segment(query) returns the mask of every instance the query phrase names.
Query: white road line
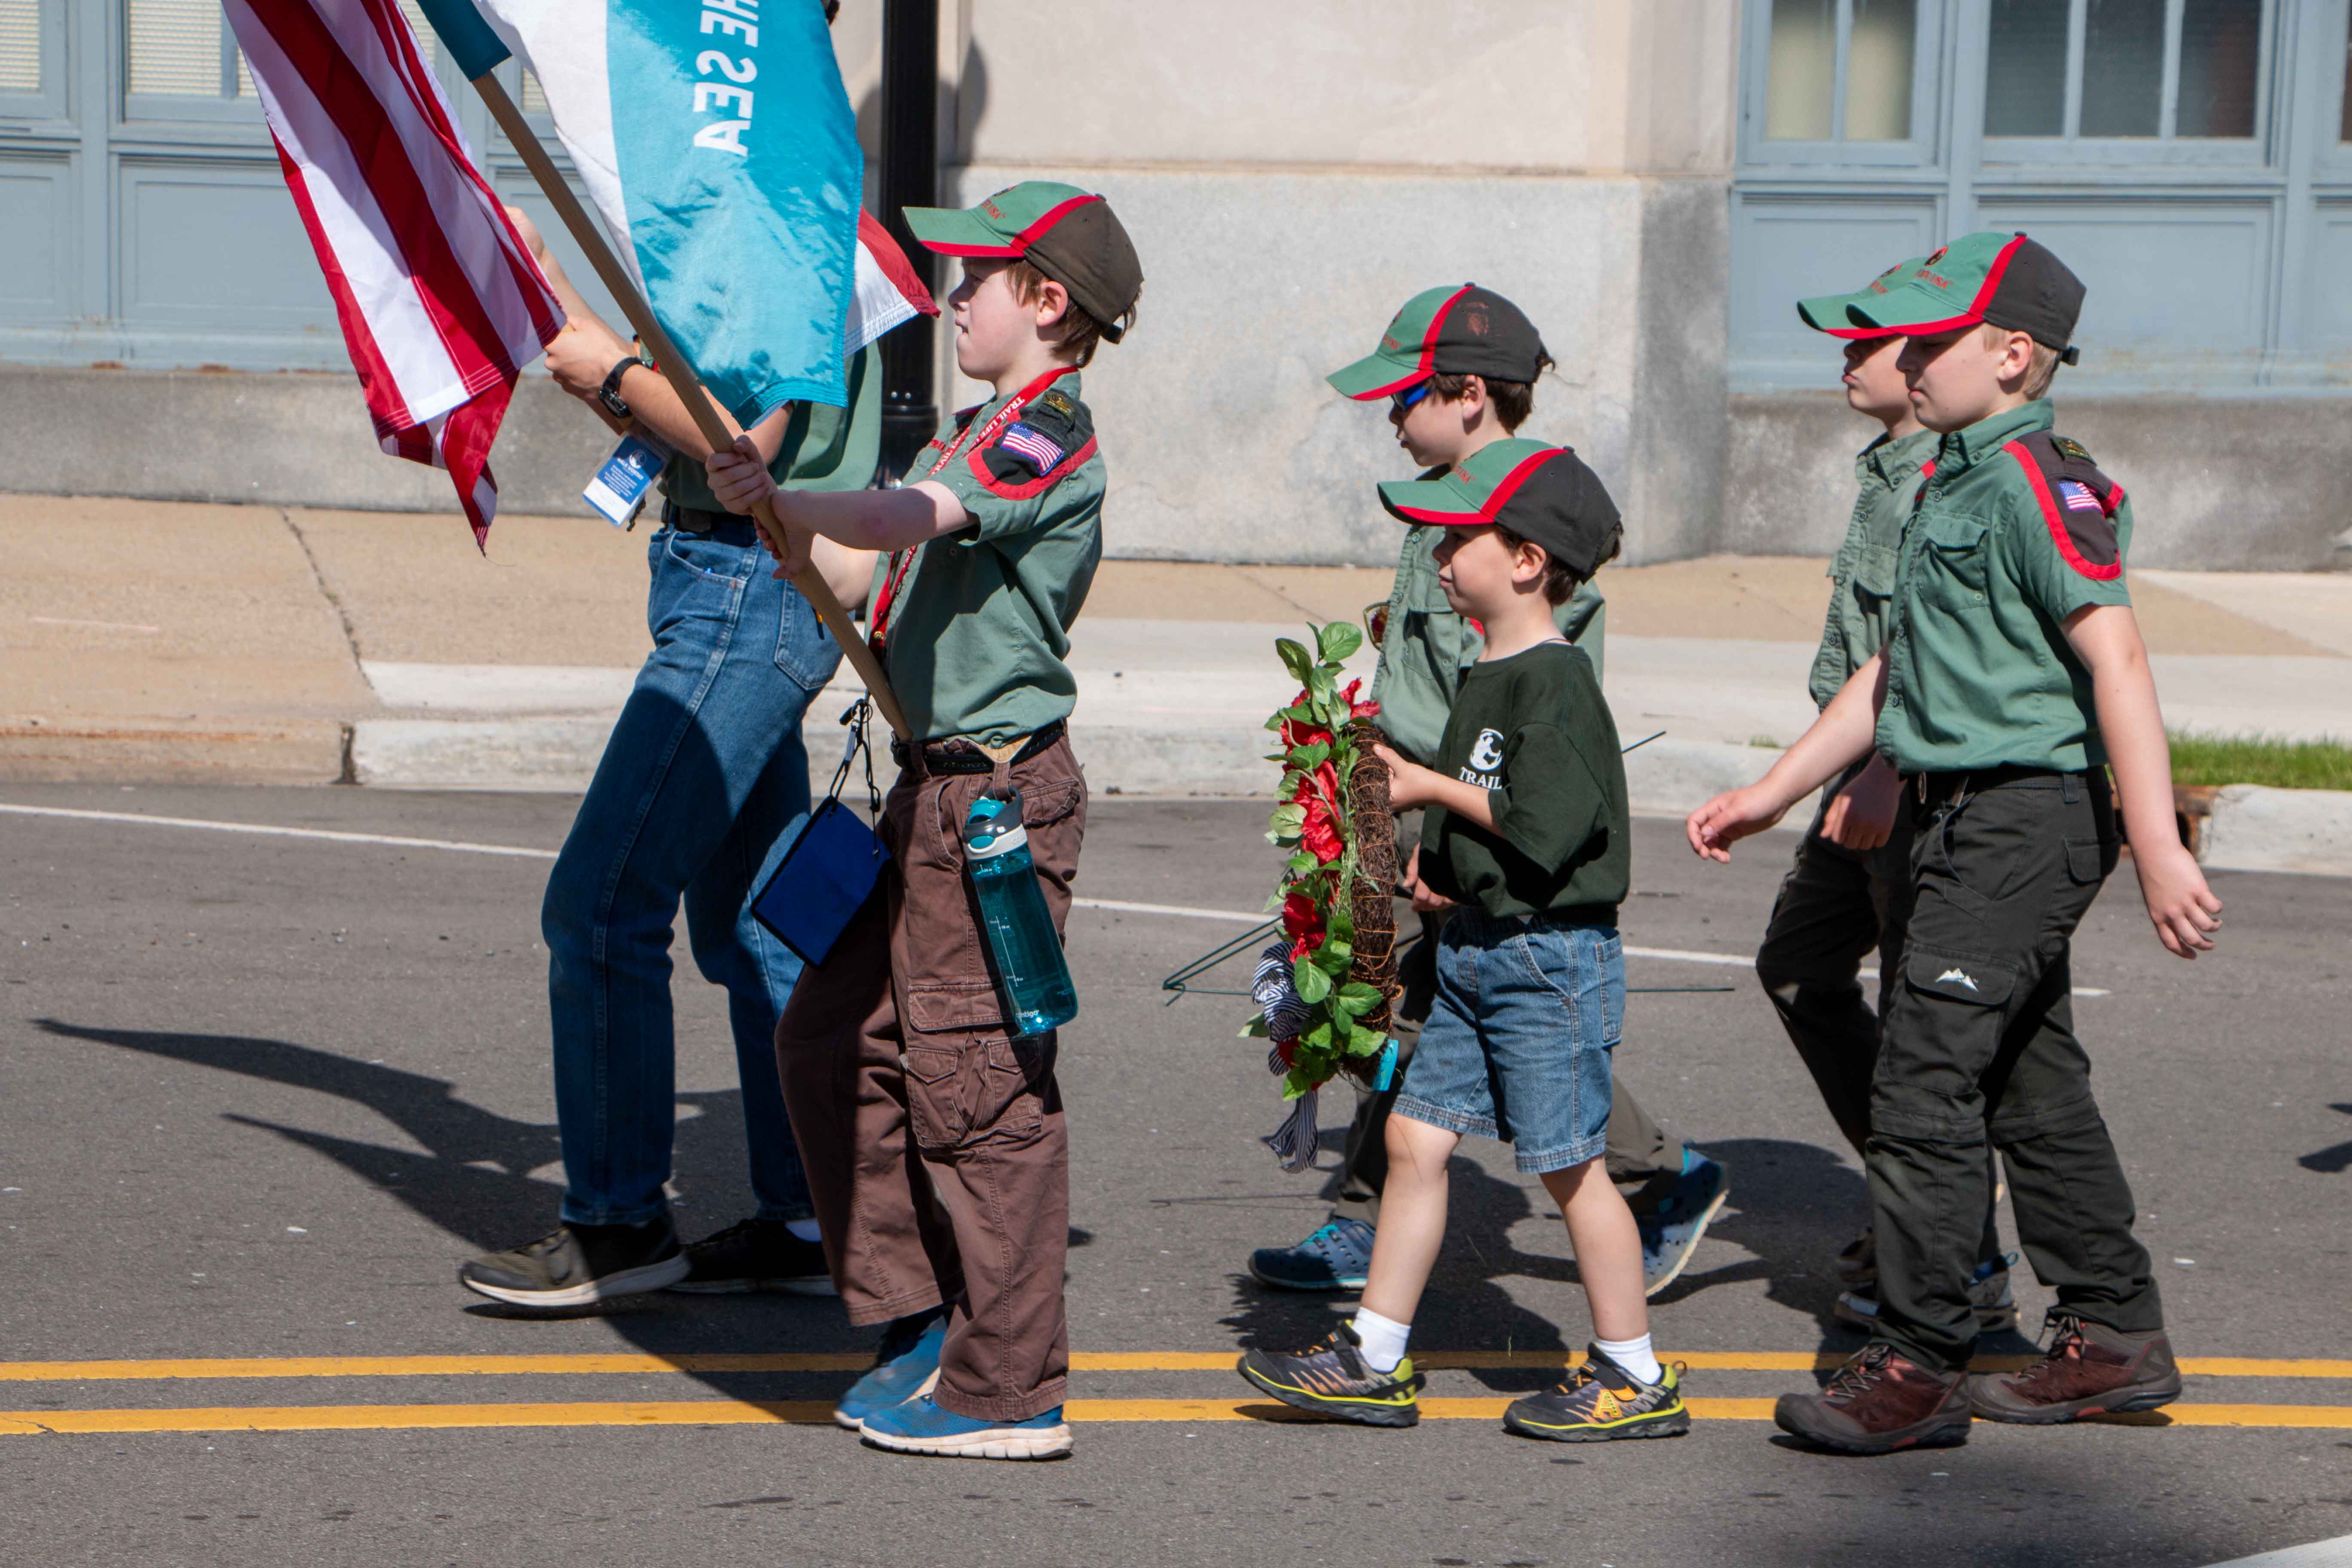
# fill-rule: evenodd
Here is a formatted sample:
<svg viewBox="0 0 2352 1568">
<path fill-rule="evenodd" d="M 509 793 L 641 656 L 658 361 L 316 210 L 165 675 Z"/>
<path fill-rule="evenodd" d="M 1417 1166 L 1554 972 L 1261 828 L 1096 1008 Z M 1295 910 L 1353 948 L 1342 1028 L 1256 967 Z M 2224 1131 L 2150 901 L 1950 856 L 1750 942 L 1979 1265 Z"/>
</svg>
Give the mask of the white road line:
<svg viewBox="0 0 2352 1568">
<path fill-rule="evenodd" d="M 213 820 L 170 817 L 141 814 L 0 804 L 0 814 L 119 823 L 462 852 L 547 860 L 556 859 L 556 851 L 517 847 Z"/>
<path fill-rule="evenodd" d="M 0 804 L 0 814 L 88 820 L 461 852 L 547 860 L 556 859 L 556 851 L 518 847 L 127 813 Z M 1080 897 L 1072 900 L 1076 907 L 1110 911 L 1260 924 L 1271 917 L 1265 913 Z M 1743 968 L 1753 967 L 1753 956 L 1627 945 L 1623 951 L 1630 957 Z M 2102 988 L 2076 987 L 2074 995 L 2095 998 L 2111 994 Z M 1863 970 L 1862 978 L 1876 979 L 1876 970 Z"/>
</svg>

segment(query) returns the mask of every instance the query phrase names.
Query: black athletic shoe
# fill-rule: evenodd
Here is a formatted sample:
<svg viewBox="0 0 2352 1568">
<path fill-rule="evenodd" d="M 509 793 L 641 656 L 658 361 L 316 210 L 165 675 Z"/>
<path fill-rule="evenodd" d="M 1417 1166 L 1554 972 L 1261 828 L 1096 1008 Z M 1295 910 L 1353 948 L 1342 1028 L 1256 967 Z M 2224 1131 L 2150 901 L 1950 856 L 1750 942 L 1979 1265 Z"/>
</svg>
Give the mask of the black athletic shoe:
<svg viewBox="0 0 2352 1568">
<path fill-rule="evenodd" d="M 478 1293 L 510 1304 L 544 1309 L 579 1307 L 618 1297 L 662 1289 L 685 1277 L 689 1268 L 670 1220 L 667 1217 L 637 1226 L 564 1226 L 539 1240 L 514 1250 L 478 1258 L 460 1267 L 459 1282 Z"/>
<path fill-rule="evenodd" d="M 685 1278 L 670 1287 L 673 1290 L 699 1293 L 783 1292 L 813 1296 L 836 1295 L 821 1243 L 803 1240 L 792 1233 L 786 1222 L 751 1218 L 741 1221 L 684 1248 L 688 1268 Z"/>
<path fill-rule="evenodd" d="M 1675 1436 L 1689 1430 L 1689 1416 L 1681 1395 L 1682 1363 L 1665 1365 L 1656 1384 L 1643 1384 L 1595 1348 L 1589 1348 L 1585 1363 L 1552 1389 L 1512 1402 L 1505 1413 L 1504 1427 L 1516 1435 L 1553 1441 L 1583 1442 Z"/>
<path fill-rule="evenodd" d="M 1418 1422 L 1417 1392 L 1425 1380 L 1414 1371 L 1409 1355 L 1389 1373 L 1372 1369 L 1362 1358 L 1360 1342 L 1350 1326 L 1342 1323 L 1320 1344 L 1291 1353 L 1254 1349 L 1242 1355 L 1236 1368 L 1251 1384 L 1292 1406 L 1337 1420 L 1382 1426 L 1412 1426 Z"/>
</svg>

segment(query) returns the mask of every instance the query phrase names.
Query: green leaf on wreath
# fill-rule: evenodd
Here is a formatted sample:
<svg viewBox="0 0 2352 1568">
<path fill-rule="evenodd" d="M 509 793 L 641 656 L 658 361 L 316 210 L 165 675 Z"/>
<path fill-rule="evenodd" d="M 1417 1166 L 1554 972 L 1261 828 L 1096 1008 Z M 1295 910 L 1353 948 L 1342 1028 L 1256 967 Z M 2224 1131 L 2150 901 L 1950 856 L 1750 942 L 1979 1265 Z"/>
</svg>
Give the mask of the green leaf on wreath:
<svg viewBox="0 0 2352 1568">
<path fill-rule="evenodd" d="M 1293 855 L 1286 867 L 1288 872 L 1294 875 L 1313 869 L 1318 863 L 1311 851 L 1301 850 Z"/>
<path fill-rule="evenodd" d="M 1237 1037 L 1264 1039 L 1270 1037 L 1264 1013 L 1253 1016 L 1244 1025 Z"/>
<path fill-rule="evenodd" d="M 1310 677 L 1313 662 L 1307 649 L 1297 641 L 1285 637 L 1276 640 L 1276 649 L 1286 669 L 1303 687 L 1311 685 Z"/>
<path fill-rule="evenodd" d="M 1332 674 L 1328 668 L 1317 665 L 1309 668 L 1304 682 L 1318 710 L 1318 720 L 1329 728 L 1338 728 L 1330 722 L 1328 710 L 1334 699 L 1336 689 Z"/>
<path fill-rule="evenodd" d="M 1318 742 L 1310 744 L 1295 748 L 1284 758 L 1276 760 L 1286 761 L 1290 766 L 1309 773 L 1332 756 L 1332 748 L 1328 742 Z"/>
<path fill-rule="evenodd" d="M 1318 634 L 1319 651 L 1324 659 L 1336 662 L 1344 661 L 1361 648 L 1364 635 L 1353 623 L 1334 621 L 1320 627 Z"/>
<path fill-rule="evenodd" d="M 1349 1047 L 1349 1054 L 1359 1057 L 1376 1055 L 1386 1047 L 1388 1037 L 1383 1031 L 1358 1026 L 1352 1028 Z"/>
<path fill-rule="evenodd" d="M 1302 959 L 1294 964 L 1294 985 L 1301 1001 L 1310 1006 L 1322 1003 L 1330 994 L 1332 988 L 1330 976 L 1311 959 Z"/>
<path fill-rule="evenodd" d="M 1312 954 L 1311 962 L 1328 976 L 1343 975 L 1352 964 L 1354 955 L 1350 942 L 1333 936 L 1327 939 Z M 1305 1000 L 1303 987 L 1300 994 Z"/>
</svg>

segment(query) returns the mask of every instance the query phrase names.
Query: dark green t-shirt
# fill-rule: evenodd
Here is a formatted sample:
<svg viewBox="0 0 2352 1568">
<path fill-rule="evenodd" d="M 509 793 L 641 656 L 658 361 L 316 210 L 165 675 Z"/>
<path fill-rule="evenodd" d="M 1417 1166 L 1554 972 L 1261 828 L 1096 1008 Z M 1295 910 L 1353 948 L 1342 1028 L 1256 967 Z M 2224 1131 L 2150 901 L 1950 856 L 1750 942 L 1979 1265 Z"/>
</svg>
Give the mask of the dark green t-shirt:
<svg viewBox="0 0 2352 1568">
<path fill-rule="evenodd" d="M 1490 833 L 1437 806 L 1427 810 L 1423 826 L 1421 875 L 1433 890 L 1496 915 L 1551 914 L 1611 924 L 1629 889 L 1630 841 L 1626 784 L 1617 731 L 1589 657 L 1567 643 L 1548 642 L 1505 658 L 1482 660 L 1465 670 L 1447 722 L 1437 771 L 1486 788 L 1498 832 Z"/>
<path fill-rule="evenodd" d="M 846 361 L 847 403 L 842 407 L 802 402 L 793 405 L 782 439 L 769 470 L 775 482 L 796 489 L 830 491 L 865 489 L 871 483 L 879 460 L 881 380 L 874 349 L 868 346 Z M 673 455 L 661 478 L 662 492 L 678 508 L 709 511 L 723 510 L 709 486 L 706 466 Z"/>
</svg>

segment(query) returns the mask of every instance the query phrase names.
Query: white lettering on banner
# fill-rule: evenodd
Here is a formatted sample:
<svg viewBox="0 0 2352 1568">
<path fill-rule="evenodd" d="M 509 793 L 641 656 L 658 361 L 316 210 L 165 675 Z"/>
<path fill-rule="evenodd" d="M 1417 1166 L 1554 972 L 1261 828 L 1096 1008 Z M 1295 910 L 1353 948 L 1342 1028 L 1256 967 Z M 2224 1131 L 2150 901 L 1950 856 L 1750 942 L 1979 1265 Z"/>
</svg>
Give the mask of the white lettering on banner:
<svg viewBox="0 0 2352 1568">
<path fill-rule="evenodd" d="M 693 136 L 693 146 L 747 158 L 749 151 L 741 139 L 753 120 L 754 94 L 742 87 L 705 80 L 695 85 L 692 103 L 695 113 L 731 112 L 738 116 L 699 127 Z M 747 51 L 758 47 L 757 0 L 700 0 L 699 31 L 707 37 L 721 30 L 740 37 Z M 702 50 L 696 62 L 698 75 L 707 78 L 716 73 L 732 83 L 748 83 L 757 79 L 757 63 L 748 56 L 737 60 L 720 50 Z"/>
</svg>

